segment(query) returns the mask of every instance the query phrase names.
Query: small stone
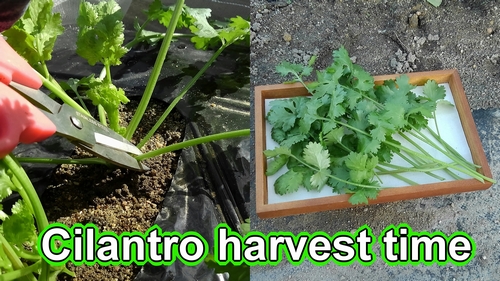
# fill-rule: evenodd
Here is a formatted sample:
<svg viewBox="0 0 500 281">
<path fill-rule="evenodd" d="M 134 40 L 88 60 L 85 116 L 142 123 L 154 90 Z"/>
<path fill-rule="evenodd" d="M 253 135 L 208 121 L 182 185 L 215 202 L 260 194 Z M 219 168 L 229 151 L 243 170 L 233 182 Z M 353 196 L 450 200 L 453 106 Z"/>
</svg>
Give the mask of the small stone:
<svg viewBox="0 0 500 281">
<path fill-rule="evenodd" d="M 487 34 L 490 35 L 494 32 L 493 28 L 487 28 Z"/>
<path fill-rule="evenodd" d="M 357 57 L 356 56 L 352 56 L 351 58 L 350 56 L 350 59 L 352 63 L 356 63 L 357 59 Z"/>
<path fill-rule="evenodd" d="M 409 17 L 409 24 L 410 28 L 417 28 L 419 24 L 418 14 L 414 14 Z"/>
<path fill-rule="evenodd" d="M 407 61 L 411 63 L 414 63 L 416 59 L 416 57 L 413 53 L 409 53 L 407 57 Z"/>
<path fill-rule="evenodd" d="M 253 31 L 258 32 L 260 30 L 261 24 L 256 22 L 252 24 L 252 27 Z"/>
<path fill-rule="evenodd" d="M 392 58 L 390 62 L 391 69 L 392 68 L 396 68 L 397 66 L 397 62 L 396 58 Z"/>
<path fill-rule="evenodd" d="M 431 41 L 435 41 L 439 40 L 439 35 L 435 34 L 437 35 L 433 35 L 429 34 L 427 39 Z"/>
<path fill-rule="evenodd" d="M 258 12 L 255 16 L 256 19 L 260 19 L 262 16 L 263 15 L 259 13 Z"/>
<path fill-rule="evenodd" d="M 283 36 L 284 41 L 289 42 L 293 39 L 292 38 L 291 34 L 290 34 L 286 32 L 285 32 Z"/>
<path fill-rule="evenodd" d="M 491 56 L 490 59 L 491 62 L 496 65 L 499 61 L 500 57 L 500 55 L 499 54 L 495 54 Z"/>
<path fill-rule="evenodd" d="M 425 43 L 426 39 L 425 37 L 422 37 L 417 40 L 417 44 L 421 46 L 422 45 Z"/>
</svg>

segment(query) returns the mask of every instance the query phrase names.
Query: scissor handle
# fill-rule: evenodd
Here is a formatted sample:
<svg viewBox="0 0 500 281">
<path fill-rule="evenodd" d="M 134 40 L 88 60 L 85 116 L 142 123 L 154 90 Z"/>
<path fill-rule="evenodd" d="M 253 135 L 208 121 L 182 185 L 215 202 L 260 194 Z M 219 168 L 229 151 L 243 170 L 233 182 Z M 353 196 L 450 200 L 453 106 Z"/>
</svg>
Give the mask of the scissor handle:
<svg viewBox="0 0 500 281">
<path fill-rule="evenodd" d="M 36 71 L 32 69 L 30 65 L 10 47 L 4 39 L 0 35 L 0 135 L 0 158 L 3 158 L 15 148 L 19 142 L 24 143 L 31 143 L 41 141 L 53 135 L 56 131 L 56 127 L 45 114 L 8 86 L 12 81 L 37 89 L 41 87 L 42 82 Z"/>
</svg>

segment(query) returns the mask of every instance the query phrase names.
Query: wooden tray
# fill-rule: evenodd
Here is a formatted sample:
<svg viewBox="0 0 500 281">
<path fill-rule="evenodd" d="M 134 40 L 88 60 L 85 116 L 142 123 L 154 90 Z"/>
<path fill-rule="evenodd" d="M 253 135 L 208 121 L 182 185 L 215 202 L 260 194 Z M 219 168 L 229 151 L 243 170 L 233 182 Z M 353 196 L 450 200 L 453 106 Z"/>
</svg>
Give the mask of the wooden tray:
<svg viewBox="0 0 500 281">
<path fill-rule="evenodd" d="M 260 86 L 255 87 L 255 145 L 256 185 L 256 210 L 258 217 L 267 218 L 353 207 L 348 201 L 349 195 L 334 195 L 325 197 L 277 203 L 269 203 L 267 178 L 265 174 L 267 159 L 262 153 L 266 148 L 265 99 L 283 98 L 309 95 L 306 89 L 299 83 L 287 84 Z M 439 83 L 448 83 L 470 152 L 474 163 L 481 166 L 477 171 L 488 177 L 492 177 L 477 131 L 464 91 L 457 69 L 412 73 L 408 74 L 411 84 L 419 86 L 423 85 L 427 80 L 432 79 Z M 381 191 L 376 200 L 369 200 L 369 204 L 374 204 L 449 194 L 487 189 L 493 184 L 489 182 L 482 183 L 475 179 L 464 179 L 402 187 L 386 189 Z M 382 84 L 384 80 L 394 79 L 400 75 L 395 75 L 374 76 L 375 84 Z"/>
</svg>

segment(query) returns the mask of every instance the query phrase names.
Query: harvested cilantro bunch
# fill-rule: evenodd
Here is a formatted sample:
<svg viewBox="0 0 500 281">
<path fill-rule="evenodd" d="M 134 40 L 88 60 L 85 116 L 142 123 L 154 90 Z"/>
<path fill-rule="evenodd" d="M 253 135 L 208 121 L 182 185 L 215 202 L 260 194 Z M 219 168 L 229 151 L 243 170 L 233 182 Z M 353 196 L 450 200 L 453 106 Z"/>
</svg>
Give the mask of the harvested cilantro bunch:
<svg viewBox="0 0 500 281">
<path fill-rule="evenodd" d="M 277 179 L 274 186 L 276 193 L 281 195 L 294 192 L 302 186 L 309 190 L 321 190 L 325 185 L 333 188 L 333 192 L 352 195 L 349 200 L 353 204 L 368 203 L 368 198 L 375 199 L 381 189 L 379 175 L 389 174 L 412 185 L 418 184 L 400 174 L 404 172 L 423 172 L 439 180 L 445 180 L 432 171 L 445 170 L 452 178 L 459 179 L 458 172 L 468 175 L 481 181 L 494 181 L 477 172 L 474 164 L 470 163 L 440 138 L 439 131 L 435 132 L 427 126 L 430 119 L 435 117 L 434 113 L 438 102 L 444 102 L 446 90 L 430 79 L 423 87 L 423 95 L 418 96 L 411 91 L 416 87 L 409 83 L 409 78 L 404 75 L 394 80 L 385 81 L 383 85 L 375 86 L 373 77 L 359 66 L 352 63 L 346 49 L 342 47 L 333 52 L 333 64 L 321 71 L 317 71 L 317 81 L 306 84 L 302 77 L 312 74 L 313 60 L 306 66 L 292 64 L 285 62 L 277 66 L 277 71 L 284 76 L 291 74 L 295 77 L 292 82 L 301 82 L 312 96 L 273 100 L 269 103 L 271 107 L 267 115 L 267 120 L 272 126 L 271 136 L 280 146 L 263 152 L 269 160 L 266 175 L 271 176 L 286 165 L 288 171 Z M 411 138 L 422 140 L 448 157 L 450 162 L 441 161 L 431 156 Z M 395 153 L 407 162 L 409 166 L 398 166 L 390 163 Z M 408 148 L 393 138 L 396 133 L 412 144 L 415 148 Z"/>
</svg>

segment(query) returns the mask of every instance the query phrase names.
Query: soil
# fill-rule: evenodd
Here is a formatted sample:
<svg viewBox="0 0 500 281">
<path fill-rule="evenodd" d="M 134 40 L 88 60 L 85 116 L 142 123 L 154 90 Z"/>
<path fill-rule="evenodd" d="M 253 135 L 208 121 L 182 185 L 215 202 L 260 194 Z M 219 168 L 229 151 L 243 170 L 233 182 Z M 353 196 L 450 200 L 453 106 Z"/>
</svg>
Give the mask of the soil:
<svg viewBox="0 0 500 281">
<path fill-rule="evenodd" d="M 275 71 L 275 66 L 283 61 L 306 63 L 313 54 L 317 56 L 316 67 L 321 70 L 332 63 L 332 51 L 343 45 L 348 51 L 352 60 L 374 75 L 446 69 L 458 69 L 474 117 L 485 109 L 500 108 L 500 48 L 500 1 L 443 0 L 441 7 L 434 7 L 424 0 L 335 0 L 278 1 L 268 0 L 251 0 L 252 11 L 251 86 L 282 83 L 288 79 L 279 76 Z M 495 185 L 486 191 L 436 197 L 271 219 L 258 219 L 253 209 L 251 219 L 252 229 L 267 233 L 275 231 L 289 231 L 293 233 L 323 231 L 331 236 L 340 231 L 354 231 L 367 223 L 377 237 L 386 226 L 408 223 L 415 231 L 442 231 L 448 235 L 457 231 L 464 231 L 473 237 L 477 246 L 476 256 L 467 266 L 459 267 L 452 265 L 389 266 L 381 260 L 378 246 L 373 248 L 378 258 L 372 266 L 364 267 L 355 262 L 350 266 L 339 266 L 332 262 L 320 268 L 307 261 L 296 267 L 283 260 L 278 266 L 251 267 L 251 280 L 393 280 L 495 280 L 498 273 L 498 223 L 500 216 L 498 209 L 498 187 Z M 479 123 L 484 148 L 489 159 L 494 178 L 499 176 L 496 156 L 498 149 L 497 118 L 492 116 L 486 123 Z M 251 188 L 253 200 L 256 188 Z"/>
<path fill-rule="evenodd" d="M 62 165 L 54 172 L 53 183 L 44 193 L 41 200 L 50 222 L 60 222 L 70 227 L 76 223 L 94 223 L 101 231 L 112 231 L 117 233 L 137 231 L 144 232 L 152 226 L 161 208 L 164 197 L 176 170 L 179 152 L 170 152 L 147 160 L 143 163 L 151 169 L 144 173 L 100 165 Z M 139 266 L 101 266 L 97 264 L 93 266 L 75 266 L 68 262 L 68 268 L 76 273 L 76 280 L 133 280 L 140 270 Z M 141 150 L 144 152 L 182 141 L 185 124 L 184 120 L 180 114 L 174 111 L 170 115 L 152 138 Z M 139 140 L 146 134 L 166 108 L 165 103 L 155 102 L 148 108 L 132 142 Z M 121 117 L 125 126 L 132 117 L 132 112 L 128 110 L 137 108 L 138 102 L 132 101 L 122 108 Z M 77 148 L 74 158 L 87 157 L 93 157 Z M 59 280 L 71 280 L 72 278 L 66 275 L 59 275 Z"/>
<path fill-rule="evenodd" d="M 445 0 L 439 8 L 433 7 L 424 0 L 400 0 L 396 1 L 378 0 L 354 0 L 262 1 L 252 0 L 252 30 L 251 73 L 253 85 L 279 83 L 285 80 L 275 73 L 275 66 L 282 61 L 289 61 L 297 63 L 306 63 L 313 54 L 318 57 L 315 66 L 320 70 L 331 64 L 332 51 L 343 45 L 348 51 L 352 59 L 373 75 L 457 68 L 460 74 L 471 108 L 499 107 L 498 90 L 500 70 L 500 4 L 496 1 L 455 1 Z"/>
</svg>

